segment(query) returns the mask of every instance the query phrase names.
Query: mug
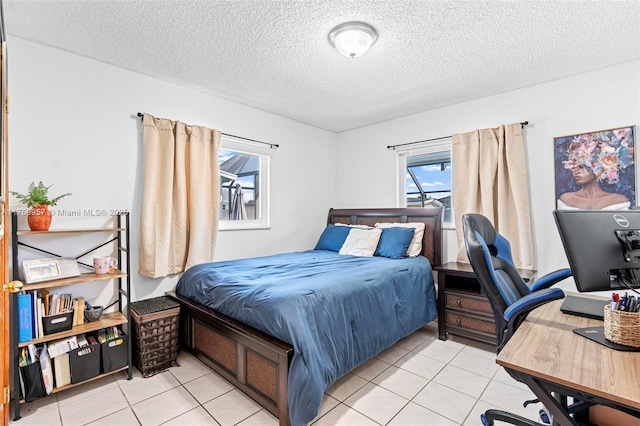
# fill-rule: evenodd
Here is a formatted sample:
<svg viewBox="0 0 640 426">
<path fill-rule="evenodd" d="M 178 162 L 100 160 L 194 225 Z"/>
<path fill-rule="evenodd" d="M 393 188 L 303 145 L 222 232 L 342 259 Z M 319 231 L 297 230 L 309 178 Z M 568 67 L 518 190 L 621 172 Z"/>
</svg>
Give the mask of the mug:
<svg viewBox="0 0 640 426">
<path fill-rule="evenodd" d="M 114 268 L 118 266 L 118 260 L 114 258 L 107 256 L 102 257 L 97 257 L 93 258 L 94 269 L 96 274 L 106 274 L 112 272 Z"/>
</svg>

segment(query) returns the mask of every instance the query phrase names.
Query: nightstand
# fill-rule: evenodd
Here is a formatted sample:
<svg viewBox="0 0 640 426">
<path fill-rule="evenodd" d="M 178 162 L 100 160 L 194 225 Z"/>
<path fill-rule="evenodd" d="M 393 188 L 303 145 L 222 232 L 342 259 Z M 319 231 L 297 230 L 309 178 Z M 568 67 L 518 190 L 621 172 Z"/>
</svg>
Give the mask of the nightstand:
<svg viewBox="0 0 640 426">
<path fill-rule="evenodd" d="M 482 290 L 474 272 L 470 264 L 466 263 L 451 262 L 434 268 L 438 274 L 438 324 L 439 336 L 440 340 L 446 340 L 448 334 L 453 334 L 477 340 L 494 345 L 496 344 L 495 326 L 493 313 L 489 302 Z M 517 269 L 525 281 L 531 280 L 538 271 L 532 270 Z"/>
</svg>

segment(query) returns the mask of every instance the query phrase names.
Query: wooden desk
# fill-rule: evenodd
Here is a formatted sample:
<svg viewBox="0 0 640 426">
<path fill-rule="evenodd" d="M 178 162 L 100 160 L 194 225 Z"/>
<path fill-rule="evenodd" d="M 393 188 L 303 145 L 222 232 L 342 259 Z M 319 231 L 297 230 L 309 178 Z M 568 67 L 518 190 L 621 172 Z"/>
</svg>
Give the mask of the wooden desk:
<svg viewBox="0 0 640 426">
<path fill-rule="evenodd" d="M 602 321 L 564 314 L 559 310 L 562 300 L 557 300 L 534 310 L 521 325 L 497 357 L 497 363 L 519 374 L 540 400 L 546 405 L 560 425 L 573 425 L 577 424 L 564 413 L 553 413 L 562 407 L 548 407 L 550 401 L 546 401 L 551 391 L 576 397 L 582 400 L 604 404 L 636 415 L 640 415 L 640 352 L 630 352 L 616 351 L 573 333 L 573 328 L 602 325 Z"/>
</svg>

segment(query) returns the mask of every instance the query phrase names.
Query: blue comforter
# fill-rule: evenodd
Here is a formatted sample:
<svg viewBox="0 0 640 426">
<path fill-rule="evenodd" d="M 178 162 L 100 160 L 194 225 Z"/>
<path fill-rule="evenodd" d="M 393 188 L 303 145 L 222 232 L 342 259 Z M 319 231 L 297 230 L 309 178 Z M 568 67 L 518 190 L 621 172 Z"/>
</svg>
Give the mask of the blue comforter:
<svg viewBox="0 0 640 426">
<path fill-rule="evenodd" d="M 399 259 L 354 257 L 323 250 L 312 250 L 264 257 L 209 263 L 195 266 L 186 271 L 177 284 L 176 292 L 292 345 L 294 349 L 288 380 L 288 399 L 290 419 L 293 426 L 307 425 L 317 414 L 326 389 L 343 375 L 437 317 L 436 300 L 431 267 L 428 260 L 422 257 Z"/>
</svg>

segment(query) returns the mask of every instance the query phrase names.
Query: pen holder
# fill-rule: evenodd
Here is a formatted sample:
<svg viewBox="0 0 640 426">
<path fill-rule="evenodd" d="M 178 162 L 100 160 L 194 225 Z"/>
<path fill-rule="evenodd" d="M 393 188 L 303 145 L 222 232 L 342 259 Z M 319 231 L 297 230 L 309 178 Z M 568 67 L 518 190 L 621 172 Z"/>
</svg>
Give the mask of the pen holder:
<svg viewBox="0 0 640 426">
<path fill-rule="evenodd" d="M 636 312 L 628 312 L 611 309 L 608 305 L 604 307 L 604 334 L 607 339 L 615 343 L 633 347 L 640 347 L 640 313 Z"/>
</svg>

